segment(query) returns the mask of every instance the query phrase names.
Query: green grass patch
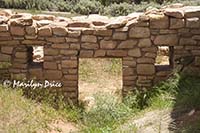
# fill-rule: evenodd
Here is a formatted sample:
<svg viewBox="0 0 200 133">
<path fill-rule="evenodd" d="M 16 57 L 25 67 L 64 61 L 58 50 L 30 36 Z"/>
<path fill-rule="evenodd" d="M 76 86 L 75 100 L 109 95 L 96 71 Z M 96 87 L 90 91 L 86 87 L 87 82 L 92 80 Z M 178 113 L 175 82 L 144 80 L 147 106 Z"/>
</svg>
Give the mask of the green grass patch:
<svg viewBox="0 0 200 133">
<path fill-rule="evenodd" d="M 39 130 L 48 129 L 48 125 L 47 125 L 56 115 L 56 111 L 53 109 L 45 105 L 42 106 L 31 100 L 22 97 L 22 92 L 18 90 L 12 90 L 9 88 L 7 89 L 0 86 L 0 132 L 34 132 Z"/>
<path fill-rule="evenodd" d="M 82 106 L 78 107 L 73 106 L 69 107 L 67 104 L 62 101 L 62 96 L 61 98 L 57 96 L 48 94 L 44 95 L 44 92 L 33 92 L 29 95 L 29 99 L 25 98 L 21 90 L 15 90 L 8 88 L 0 87 L 0 131 L 7 132 L 31 132 L 43 130 L 48 130 L 48 124 L 57 119 L 61 119 L 75 122 L 75 123 L 79 124 L 82 132 L 91 133 L 119 132 L 123 132 L 124 131 L 118 131 L 119 127 L 125 123 L 130 119 L 135 117 L 141 114 L 147 110 L 153 110 L 171 108 L 169 109 L 184 108 L 199 109 L 200 105 L 200 99 L 199 101 L 200 93 L 200 77 L 192 77 L 181 75 L 175 74 L 175 76 L 166 81 L 161 83 L 153 88 L 149 91 L 141 91 L 137 90 L 130 94 L 122 101 L 118 98 L 114 96 L 107 94 L 99 94 L 99 93 L 95 95 L 95 104 L 89 111 L 85 111 Z M 180 131 L 193 131 L 193 129 L 199 130 L 199 122 L 186 126 Z M 134 125 L 130 125 L 131 131 L 138 131 Z M 29 100 L 34 99 L 36 100 Z"/>
</svg>

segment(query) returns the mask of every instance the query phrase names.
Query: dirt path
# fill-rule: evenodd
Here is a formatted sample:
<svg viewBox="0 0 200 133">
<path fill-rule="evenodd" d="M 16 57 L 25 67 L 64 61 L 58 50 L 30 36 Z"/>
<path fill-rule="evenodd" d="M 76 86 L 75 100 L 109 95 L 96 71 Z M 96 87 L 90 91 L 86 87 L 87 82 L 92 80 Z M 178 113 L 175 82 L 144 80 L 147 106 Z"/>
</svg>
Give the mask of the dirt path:
<svg viewBox="0 0 200 133">
<path fill-rule="evenodd" d="M 57 120 L 59 121 L 56 121 L 52 123 L 49 125 L 50 129 L 48 132 L 49 133 L 75 133 L 79 132 L 79 130 L 77 126 L 78 125 L 76 125 L 73 123 L 65 121 Z"/>
<path fill-rule="evenodd" d="M 137 118 L 130 120 L 120 127 L 120 129 L 122 129 L 126 131 L 128 131 L 130 126 L 135 126 L 137 131 L 137 133 L 159 133 L 157 132 L 164 133 L 169 133 L 168 126 L 173 120 L 172 119 L 170 115 L 172 113 L 170 113 L 171 111 L 167 109 L 159 111 L 161 110 L 152 111 L 148 112 L 141 116 Z"/>
<path fill-rule="evenodd" d="M 179 110 L 173 111 L 170 109 L 166 109 L 162 110 L 157 110 L 148 112 L 136 118 L 134 118 L 128 121 L 118 129 L 116 130 L 130 131 L 130 127 L 136 126 L 136 133 L 172 133 L 173 131 L 177 131 L 177 130 L 197 122 L 199 119 L 200 121 L 200 111 L 192 110 Z M 172 117 L 173 115 L 173 119 Z"/>
</svg>

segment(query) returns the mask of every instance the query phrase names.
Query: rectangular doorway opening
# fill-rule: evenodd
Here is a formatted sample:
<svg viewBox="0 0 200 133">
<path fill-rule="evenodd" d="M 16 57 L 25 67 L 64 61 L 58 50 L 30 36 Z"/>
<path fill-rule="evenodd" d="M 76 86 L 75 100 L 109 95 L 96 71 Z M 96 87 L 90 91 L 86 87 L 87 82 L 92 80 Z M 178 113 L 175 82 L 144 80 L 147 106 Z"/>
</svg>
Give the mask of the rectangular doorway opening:
<svg viewBox="0 0 200 133">
<path fill-rule="evenodd" d="M 79 84 L 78 82 L 79 88 L 79 100 L 82 101 L 83 101 L 89 97 L 93 97 L 95 94 L 102 93 L 110 94 L 115 96 L 119 96 L 119 98 L 121 98 L 122 92 L 122 59 L 118 58 L 80 58 L 79 61 Z"/>
</svg>

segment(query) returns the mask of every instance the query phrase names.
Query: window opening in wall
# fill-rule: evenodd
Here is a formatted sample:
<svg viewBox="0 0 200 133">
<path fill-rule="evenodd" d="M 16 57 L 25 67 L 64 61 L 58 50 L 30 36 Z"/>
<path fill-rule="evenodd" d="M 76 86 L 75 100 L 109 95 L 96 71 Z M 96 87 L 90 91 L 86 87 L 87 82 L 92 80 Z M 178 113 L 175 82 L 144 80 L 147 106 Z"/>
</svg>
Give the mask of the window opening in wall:
<svg viewBox="0 0 200 133">
<path fill-rule="evenodd" d="M 155 64 L 157 68 L 166 69 L 164 68 L 168 69 L 173 67 L 173 47 L 171 46 L 158 46 L 158 50 Z"/>
<path fill-rule="evenodd" d="M 110 94 L 115 96 L 119 96 L 119 98 L 121 98 L 122 86 L 122 59 L 116 58 L 104 58 L 102 59 L 98 58 L 92 59 L 86 58 L 82 58 L 80 59 L 79 60 L 79 100 L 84 102 L 86 99 L 91 98 L 93 99 L 95 94 L 101 93 L 106 94 Z"/>
<path fill-rule="evenodd" d="M 42 46 L 30 46 L 29 48 L 28 46 L 29 60 L 29 64 L 34 66 L 37 65 L 41 65 L 44 61 L 44 47 Z"/>
</svg>

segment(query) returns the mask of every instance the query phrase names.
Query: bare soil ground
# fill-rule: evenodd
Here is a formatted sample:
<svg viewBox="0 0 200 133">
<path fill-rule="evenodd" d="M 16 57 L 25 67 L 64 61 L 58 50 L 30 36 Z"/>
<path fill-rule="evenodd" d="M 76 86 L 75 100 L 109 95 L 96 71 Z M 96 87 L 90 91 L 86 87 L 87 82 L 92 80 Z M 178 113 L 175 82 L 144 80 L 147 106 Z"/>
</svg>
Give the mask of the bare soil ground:
<svg viewBox="0 0 200 133">
<path fill-rule="evenodd" d="M 198 110 L 193 110 L 187 111 L 182 112 L 181 110 L 175 111 L 174 111 L 170 109 L 165 109 L 163 110 L 156 110 L 147 112 L 142 115 L 141 115 L 138 117 L 130 119 L 130 120 L 120 127 L 118 127 L 122 129 L 125 131 L 130 131 L 129 129 L 130 125 L 135 125 L 137 130 L 136 132 L 139 133 L 167 133 L 178 132 L 178 131 L 186 126 L 194 124 L 198 121 L 200 120 L 200 111 Z M 172 115 L 176 115 L 174 116 L 172 118 Z"/>
<path fill-rule="evenodd" d="M 78 126 L 73 123 L 65 121 L 57 120 L 59 121 L 56 121 L 53 123 L 49 125 L 51 129 L 47 132 L 49 133 L 75 133 L 79 132 Z"/>
<path fill-rule="evenodd" d="M 79 98 L 80 100 L 85 98 L 86 97 L 91 97 L 95 94 L 103 92 L 103 93 L 107 93 L 112 94 L 118 96 L 120 96 L 122 88 L 122 73 L 121 68 L 122 70 L 122 65 L 120 59 L 113 60 L 111 59 L 80 59 L 79 66 Z M 115 64 L 116 62 L 117 64 L 117 65 Z"/>
</svg>

